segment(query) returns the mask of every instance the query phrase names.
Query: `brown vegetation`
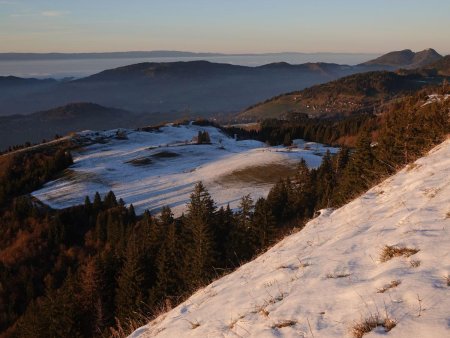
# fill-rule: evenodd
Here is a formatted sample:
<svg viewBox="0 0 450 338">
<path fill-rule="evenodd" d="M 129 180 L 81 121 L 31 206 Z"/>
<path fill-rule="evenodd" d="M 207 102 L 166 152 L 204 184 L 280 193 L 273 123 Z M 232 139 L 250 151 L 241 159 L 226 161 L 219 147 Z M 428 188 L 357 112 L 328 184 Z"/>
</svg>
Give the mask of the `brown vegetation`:
<svg viewBox="0 0 450 338">
<path fill-rule="evenodd" d="M 395 257 L 401 257 L 399 256 L 409 257 L 415 254 L 421 250 L 414 248 L 403 247 L 391 246 L 386 245 L 382 251 L 380 258 L 381 262 L 386 262 Z"/>
</svg>

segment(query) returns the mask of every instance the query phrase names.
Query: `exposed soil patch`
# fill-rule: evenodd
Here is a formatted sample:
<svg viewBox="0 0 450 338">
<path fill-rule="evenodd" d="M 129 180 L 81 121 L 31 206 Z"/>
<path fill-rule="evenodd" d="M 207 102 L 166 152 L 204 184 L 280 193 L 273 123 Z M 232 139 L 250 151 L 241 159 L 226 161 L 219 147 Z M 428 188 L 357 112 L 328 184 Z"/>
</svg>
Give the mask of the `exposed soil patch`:
<svg viewBox="0 0 450 338">
<path fill-rule="evenodd" d="M 292 176 L 296 171 L 296 166 L 291 164 L 292 165 L 277 163 L 264 165 L 249 167 L 237 170 L 223 176 L 218 179 L 217 182 L 224 185 L 229 184 L 235 184 L 243 182 L 247 183 L 266 184 L 274 184 L 278 182 L 280 178 L 286 178 Z"/>
<path fill-rule="evenodd" d="M 151 156 L 155 158 L 172 158 L 181 156 L 180 154 L 168 151 L 160 151 L 162 152 L 158 152 L 152 155 Z"/>
<path fill-rule="evenodd" d="M 153 161 L 148 157 L 139 157 L 141 158 L 137 158 L 124 162 L 130 164 L 138 167 L 141 166 L 147 166 L 153 163 Z"/>
</svg>

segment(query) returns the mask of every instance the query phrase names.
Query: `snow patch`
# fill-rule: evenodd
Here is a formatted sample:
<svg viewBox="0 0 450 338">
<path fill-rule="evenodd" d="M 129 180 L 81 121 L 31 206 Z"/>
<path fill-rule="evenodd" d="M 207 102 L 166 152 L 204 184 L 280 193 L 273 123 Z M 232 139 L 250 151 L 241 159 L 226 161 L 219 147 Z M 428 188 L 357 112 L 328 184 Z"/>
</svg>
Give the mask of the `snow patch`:
<svg viewBox="0 0 450 338">
<path fill-rule="evenodd" d="M 41 189 L 32 193 L 35 197 L 55 208 L 62 208 L 83 203 L 85 196 L 93 197 L 97 190 L 102 196 L 111 190 L 126 202 L 133 204 L 137 213 L 141 213 L 146 209 L 157 211 L 166 205 L 170 206 L 177 217 L 184 211 L 195 184 L 199 181 L 203 182 L 219 206 L 224 206 L 229 203 L 232 208 L 236 208 L 242 196 L 250 193 L 254 199 L 266 196 L 274 182 L 234 181 L 224 183 L 224 178 L 237 171 L 247 168 L 262 168 L 269 165 L 276 164 L 293 167 L 304 157 L 310 167 L 320 166 L 322 155 L 328 150 L 335 154 L 337 148 L 329 148 L 317 143 L 306 143 L 301 140 L 295 140 L 296 148 L 268 147 L 264 143 L 253 140 L 236 141 L 214 127 L 195 126 L 191 124 L 178 126 L 170 125 L 149 132 L 116 129 L 102 132 L 86 131 L 79 133 L 78 137 L 95 143 L 78 152 L 73 154 L 74 162 L 66 176 L 48 183 Z M 206 131 L 210 134 L 211 144 L 198 145 L 193 141 L 200 131 Z"/>
<path fill-rule="evenodd" d="M 284 239 L 258 258 L 197 292 L 185 302 L 132 334 L 132 338 L 160 337 L 351 337 L 356 324 L 366 323 L 377 326 L 364 337 L 387 336 L 402 338 L 419 337 L 423 338 L 450 337 L 450 215 L 450 140 L 447 140 L 410 168 L 406 168 L 340 209 L 320 211 L 320 216 L 309 222 L 303 230 Z M 380 257 L 386 245 L 419 249 L 416 253 L 395 256 L 383 263 Z M 188 322 L 201 323 L 194 330 Z M 421 263 L 414 266 L 413 261 Z"/>
</svg>

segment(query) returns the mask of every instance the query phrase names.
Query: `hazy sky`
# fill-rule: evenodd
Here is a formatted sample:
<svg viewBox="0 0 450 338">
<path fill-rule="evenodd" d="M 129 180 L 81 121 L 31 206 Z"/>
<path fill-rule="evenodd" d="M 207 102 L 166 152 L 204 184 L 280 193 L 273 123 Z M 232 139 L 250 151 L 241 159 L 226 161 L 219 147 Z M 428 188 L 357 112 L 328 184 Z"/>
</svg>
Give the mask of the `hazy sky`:
<svg viewBox="0 0 450 338">
<path fill-rule="evenodd" d="M 444 54 L 450 54 L 450 0 L 243 0 L 15 0 L 0 0 L 0 52 L 67 52 L 149 50 L 171 50 L 228 52 L 271 52 L 288 51 L 311 52 L 383 52 L 408 48 L 418 50 L 431 47 Z"/>
</svg>

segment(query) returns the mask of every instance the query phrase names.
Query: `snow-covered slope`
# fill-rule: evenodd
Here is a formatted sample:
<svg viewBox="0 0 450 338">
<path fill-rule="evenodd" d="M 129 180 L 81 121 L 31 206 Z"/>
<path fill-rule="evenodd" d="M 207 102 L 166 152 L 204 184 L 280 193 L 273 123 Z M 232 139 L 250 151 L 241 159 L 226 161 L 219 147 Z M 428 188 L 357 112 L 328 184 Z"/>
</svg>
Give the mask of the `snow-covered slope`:
<svg viewBox="0 0 450 338">
<path fill-rule="evenodd" d="M 96 191 L 103 195 L 112 189 L 118 198 L 122 198 L 128 203 L 132 203 L 139 214 L 147 208 L 154 212 L 167 205 L 171 207 L 175 215 L 180 215 L 184 210 L 195 183 L 202 180 L 219 206 L 229 203 L 232 208 L 237 206 L 242 196 L 250 193 L 254 199 L 267 194 L 274 181 L 261 179 L 255 181 L 255 172 L 261 173 L 278 168 L 278 172 L 272 176 L 277 177 L 280 171 L 293 169 L 300 159 L 304 158 L 312 168 L 320 164 L 322 155 L 328 150 L 335 153 L 337 148 L 328 148 L 316 143 L 305 143 L 297 139 L 298 148 L 268 147 L 262 142 L 250 140 L 237 141 L 224 134 L 217 128 L 188 125 L 175 126 L 169 125 L 151 132 L 125 130 L 119 132 L 120 137 L 115 137 L 117 130 L 102 132 L 83 132 L 75 137 L 91 139 L 97 142 L 73 154 L 75 163 L 64 177 L 48 183 L 41 189 L 33 193 L 34 196 L 53 207 L 60 208 L 83 203 L 86 195 L 92 198 Z M 207 131 L 211 139 L 211 144 L 196 145 L 192 140 L 200 131 Z M 253 168 L 253 175 L 246 174 L 241 170 Z"/>
<path fill-rule="evenodd" d="M 396 325 L 387 334 L 381 325 L 363 337 L 450 337 L 450 139 L 418 161 L 338 210 L 324 210 L 320 216 L 309 222 L 303 230 L 286 238 L 258 258 L 194 294 L 190 299 L 133 333 L 130 337 L 352 337 L 354 326 L 367 320 Z M 404 255 L 391 257 L 381 255 L 394 253 L 396 247 Z M 386 246 L 395 246 L 386 252 Z"/>
</svg>

